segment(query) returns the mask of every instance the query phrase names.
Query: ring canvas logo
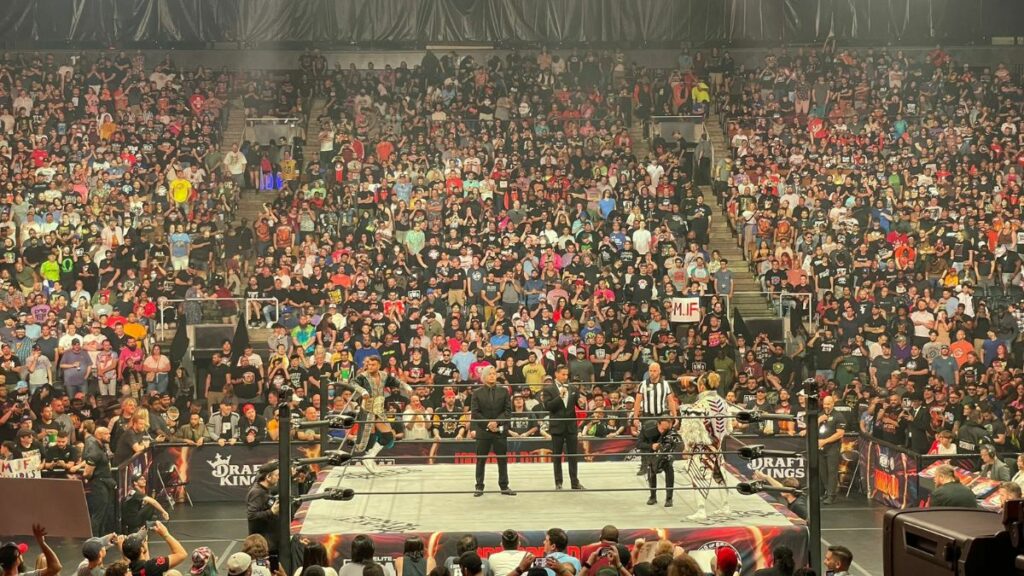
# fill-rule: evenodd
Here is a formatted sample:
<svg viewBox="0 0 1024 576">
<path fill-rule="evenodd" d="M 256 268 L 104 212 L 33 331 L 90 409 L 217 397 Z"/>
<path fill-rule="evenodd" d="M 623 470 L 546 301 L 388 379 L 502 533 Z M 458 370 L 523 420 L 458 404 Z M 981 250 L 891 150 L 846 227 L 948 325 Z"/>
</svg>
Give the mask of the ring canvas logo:
<svg viewBox="0 0 1024 576">
<path fill-rule="evenodd" d="M 231 464 L 231 455 L 224 457 L 218 452 L 212 460 L 207 460 L 207 464 L 211 466 L 211 474 L 219 483 L 223 487 L 250 486 L 255 481 L 260 466 L 256 464 L 242 465 Z"/>
</svg>

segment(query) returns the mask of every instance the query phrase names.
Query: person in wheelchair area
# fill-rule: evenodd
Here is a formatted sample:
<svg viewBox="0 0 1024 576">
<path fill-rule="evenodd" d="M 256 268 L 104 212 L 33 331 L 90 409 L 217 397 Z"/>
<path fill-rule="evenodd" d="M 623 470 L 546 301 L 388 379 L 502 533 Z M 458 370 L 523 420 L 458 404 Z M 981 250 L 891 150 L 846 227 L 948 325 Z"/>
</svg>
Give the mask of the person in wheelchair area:
<svg viewBox="0 0 1024 576">
<path fill-rule="evenodd" d="M 165 521 L 169 520 L 169 514 L 157 500 L 147 495 L 147 480 L 145 474 L 137 474 L 132 477 L 132 487 L 122 505 L 122 534 L 131 534 L 137 532 L 149 522 L 158 519 Z"/>
</svg>

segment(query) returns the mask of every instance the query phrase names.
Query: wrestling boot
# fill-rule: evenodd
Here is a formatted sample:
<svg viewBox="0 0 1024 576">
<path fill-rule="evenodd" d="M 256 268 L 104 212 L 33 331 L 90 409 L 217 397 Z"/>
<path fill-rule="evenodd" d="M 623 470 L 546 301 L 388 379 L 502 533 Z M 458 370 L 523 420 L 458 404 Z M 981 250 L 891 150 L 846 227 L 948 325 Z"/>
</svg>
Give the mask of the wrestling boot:
<svg viewBox="0 0 1024 576">
<path fill-rule="evenodd" d="M 383 448 L 380 444 L 374 446 L 365 452 L 362 461 L 363 466 L 366 471 L 371 474 L 377 474 L 380 470 L 376 463 L 374 458 Z"/>
<path fill-rule="evenodd" d="M 697 510 L 692 514 L 684 518 L 689 521 L 704 521 L 708 519 L 707 513 L 706 512 L 705 505 L 702 503 L 697 506 Z"/>
</svg>

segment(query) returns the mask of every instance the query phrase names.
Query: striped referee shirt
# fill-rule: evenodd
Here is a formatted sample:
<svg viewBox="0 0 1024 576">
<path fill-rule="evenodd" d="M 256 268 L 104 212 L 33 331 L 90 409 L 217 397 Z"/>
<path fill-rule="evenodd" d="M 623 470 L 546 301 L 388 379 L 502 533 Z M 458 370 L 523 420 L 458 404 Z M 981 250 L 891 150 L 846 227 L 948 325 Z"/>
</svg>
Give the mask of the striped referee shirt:
<svg viewBox="0 0 1024 576">
<path fill-rule="evenodd" d="M 667 381 L 663 380 L 656 382 L 651 382 L 645 379 L 641 384 L 637 393 L 641 402 L 640 409 L 641 416 L 647 417 L 658 416 L 669 413 L 669 397 L 672 392 L 671 386 Z"/>
</svg>

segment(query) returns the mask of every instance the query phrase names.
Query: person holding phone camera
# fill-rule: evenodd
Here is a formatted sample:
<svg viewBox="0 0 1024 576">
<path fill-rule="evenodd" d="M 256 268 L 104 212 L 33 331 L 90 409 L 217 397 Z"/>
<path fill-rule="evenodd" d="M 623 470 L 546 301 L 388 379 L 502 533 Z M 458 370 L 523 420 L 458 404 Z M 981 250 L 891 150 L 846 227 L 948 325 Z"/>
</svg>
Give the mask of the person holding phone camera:
<svg viewBox="0 0 1024 576">
<path fill-rule="evenodd" d="M 546 532 L 543 546 L 544 556 L 537 557 L 530 553 L 526 553 L 516 568 L 506 576 L 522 576 L 526 574 L 533 575 L 535 570 L 543 569 L 548 576 L 566 576 L 579 575 L 584 566 L 578 559 L 566 553 L 568 546 L 568 537 L 566 532 L 559 528 L 551 528 Z"/>
<path fill-rule="evenodd" d="M 187 552 L 177 539 L 173 537 L 161 522 L 155 522 L 151 529 L 148 528 L 126 536 L 122 544 L 122 553 L 129 562 L 129 566 L 132 576 L 160 576 L 171 570 L 182 563 L 188 556 Z M 163 538 L 171 552 L 166 556 L 151 557 L 148 542 L 148 536 L 150 532 L 154 533 Z"/>
</svg>

